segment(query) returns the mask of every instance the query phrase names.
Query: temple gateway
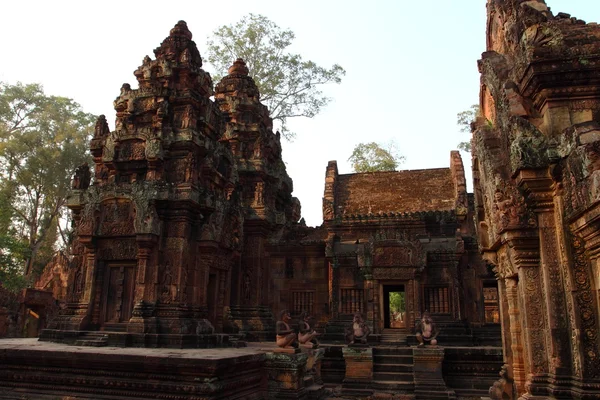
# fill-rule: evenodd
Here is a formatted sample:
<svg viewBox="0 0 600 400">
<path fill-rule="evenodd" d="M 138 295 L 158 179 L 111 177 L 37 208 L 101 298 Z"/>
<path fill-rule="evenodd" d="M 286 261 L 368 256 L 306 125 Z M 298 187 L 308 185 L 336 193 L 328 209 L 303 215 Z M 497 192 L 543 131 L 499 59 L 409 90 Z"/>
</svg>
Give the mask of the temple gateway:
<svg viewBox="0 0 600 400">
<path fill-rule="evenodd" d="M 136 70 L 137 88 L 125 83 L 114 103 L 117 124 L 111 132 L 104 116 L 99 116 L 90 148 L 94 160 L 93 177 L 86 165 L 78 169 L 68 203 L 76 227 L 70 258 L 60 258 L 43 277 L 43 283 L 65 306 L 47 323 L 33 349 L 24 342 L 8 342 L 0 354 L 0 386 L 10 393 L 89 398 L 250 399 L 274 398 L 469 399 L 585 399 L 600 398 L 600 355 L 598 302 L 600 126 L 600 28 L 562 13 L 553 15 L 543 1 L 488 0 L 487 50 L 478 64 L 481 74 L 480 114 L 472 126 L 474 194 L 467 193 L 463 163 L 458 151 L 450 151 L 447 168 L 366 173 L 340 174 L 335 160 L 324 166 L 323 225 L 307 228 L 282 158 L 280 139 L 244 59 L 235 60 L 224 78 L 214 86 L 185 22 L 178 22 L 168 36 Z M 317 338 L 304 350 L 275 345 L 276 321 L 285 316 L 282 327 L 296 329 L 296 322 L 308 321 Z M 360 323 L 363 342 L 345 345 L 348 329 Z M 43 308 L 31 291 L 23 304 L 39 313 Z M 107 349 L 128 347 L 127 354 L 119 357 Z"/>
</svg>

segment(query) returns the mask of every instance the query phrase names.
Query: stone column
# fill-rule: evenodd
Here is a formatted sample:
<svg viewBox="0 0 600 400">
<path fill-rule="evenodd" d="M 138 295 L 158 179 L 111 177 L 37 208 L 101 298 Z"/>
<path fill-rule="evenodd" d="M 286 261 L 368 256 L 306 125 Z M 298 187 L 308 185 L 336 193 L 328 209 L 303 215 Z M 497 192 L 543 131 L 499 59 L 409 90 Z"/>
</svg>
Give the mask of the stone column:
<svg viewBox="0 0 600 400">
<path fill-rule="evenodd" d="M 336 319 L 339 315 L 339 266 L 336 257 L 334 256 L 329 263 L 329 280 L 330 302 L 330 311 L 331 319 Z"/>
<path fill-rule="evenodd" d="M 372 275 L 368 274 L 365 277 L 364 285 L 365 295 L 367 301 L 366 312 L 366 320 L 372 322 L 374 328 L 378 326 L 377 321 L 378 323 L 378 317 L 376 313 L 374 307 L 375 303 L 374 302 L 374 283 Z"/>
<path fill-rule="evenodd" d="M 509 230 L 502 232 L 502 243 L 504 243 L 501 259 L 510 264 L 514 274 L 515 269 L 518 274 L 518 303 L 521 327 L 523 334 L 523 355 L 525 362 L 525 372 L 528 376 L 528 383 L 548 373 L 547 335 L 548 331 L 546 304 L 546 294 L 543 288 L 543 280 L 539 256 L 539 243 L 538 232 L 532 229 L 521 228 L 517 230 Z"/>
<path fill-rule="evenodd" d="M 219 270 L 219 289 L 217 309 L 216 319 L 215 323 L 215 327 L 217 331 L 222 332 L 223 328 L 223 322 L 225 301 L 227 289 L 226 286 L 226 282 L 228 271 L 224 270 Z"/>
<path fill-rule="evenodd" d="M 523 355 L 522 335 L 520 319 L 520 311 L 518 301 L 518 283 L 516 279 L 511 277 L 504 280 L 506 288 L 506 294 L 508 306 L 508 312 L 510 324 L 510 337 L 512 360 L 512 373 L 516 389 L 518 394 L 524 393 L 525 389 L 525 383 L 526 379 L 525 366 Z"/>
<path fill-rule="evenodd" d="M 134 306 L 132 312 L 132 316 L 127 325 L 127 332 L 132 333 L 157 333 L 158 329 L 157 321 L 154 312 L 155 307 L 153 303 L 156 299 L 156 293 L 153 275 L 150 271 L 152 262 L 152 241 L 140 241 L 138 237 L 137 266 L 137 272 L 135 289 Z"/>
</svg>

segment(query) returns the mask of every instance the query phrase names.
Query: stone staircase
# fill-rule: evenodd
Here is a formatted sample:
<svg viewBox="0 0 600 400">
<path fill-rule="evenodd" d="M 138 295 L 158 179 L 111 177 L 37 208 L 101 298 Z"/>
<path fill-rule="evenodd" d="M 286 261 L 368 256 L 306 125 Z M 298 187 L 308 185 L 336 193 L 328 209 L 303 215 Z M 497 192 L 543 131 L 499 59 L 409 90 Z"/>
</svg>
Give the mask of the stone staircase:
<svg viewBox="0 0 600 400">
<path fill-rule="evenodd" d="M 127 332 L 127 323 L 106 323 L 102 326 L 101 330 L 107 332 Z"/>
<path fill-rule="evenodd" d="M 407 339 L 408 331 L 404 329 L 388 329 L 383 330 L 380 336 L 380 342 L 384 345 L 388 345 L 407 346 Z"/>
<path fill-rule="evenodd" d="M 379 390 L 392 391 L 396 393 L 412 393 L 414 390 L 413 352 L 412 348 L 404 346 L 379 346 L 373 348 L 373 380 L 372 385 L 374 389 Z"/>
<path fill-rule="evenodd" d="M 81 332 L 73 344 L 77 346 L 103 347 L 108 345 L 108 335 L 102 332 L 94 331 L 84 331 L 86 332 Z"/>
</svg>

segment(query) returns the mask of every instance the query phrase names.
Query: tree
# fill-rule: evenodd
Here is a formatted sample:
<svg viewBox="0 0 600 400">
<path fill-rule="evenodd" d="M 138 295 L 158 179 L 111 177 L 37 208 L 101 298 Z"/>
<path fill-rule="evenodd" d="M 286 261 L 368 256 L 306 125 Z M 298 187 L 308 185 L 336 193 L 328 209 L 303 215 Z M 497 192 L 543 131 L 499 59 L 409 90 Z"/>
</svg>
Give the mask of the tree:
<svg viewBox="0 0 600 400">
<path fill-rule="evenodd" d="M 405 297 L 404 292 L 391 292 L 389 293 L 389 297 L 390 311 L 393 312 L 404 312 L 405 310 Z"/>
<path fill-rule="evenodd" d="M 371 142 L 369 143 L 361 143 L 356 145 L 351 156 L 349 157 L 348 161 L 350 161 L 355 172 L 394 171 L 405 159 L 405 157 L 398 155 L 397 147 L 393 141 L 384 146 L 375 142 Z"/>
<path fill-rule="evenodd" d="M 38 255 L 46 248 L 45 253 L 51 253 L 57 235 L 58 219 L 70 189 L 71 177 L 76 167 L 91 160 L 87 150 L 95 119 L 93 115 L 82 111 L 79 104 L 68 98 L 45 95 L 40 84 L 21 84 L 11 85 L 0 82 L 0 196 L 4 196 L 5 213 L 9 213 L 9 223 L 8 230 L 14 240 L 26 243 L 27 250 L 24 254 L 23 272 L 28 276 L 36 269 L 43 266 L 47 260 L 38 259 Z M 3 254 L 12 254 L 10 250 L 3 249 Z"/>
<path fill-rule="evenodd" d="M 474 122 L 479 113 L 479 104 L 474 104 L 467 110 L 457 113 L 457 123 L 460 127 L 460 132 L 470 134 L 471 132 L 471 123 Z M 458 149 L 462 150 L 466 152 L 471 152 L 471 145 L 470 141 L 464 141 L 466 142 L 461 142 L 457 145 Z"/>
<path fill-rule="evenodd" d="M 0 286 L 11 292 L 17 292 L 26 286 L 26 280 L 23 272 L 24 262 L 27 258 L 27 243 L 16 235 L 11 225 L 11 221 L 13 216 L 8 197 L 5 193 L 0 192 Z"/>
<path fill-rule="evenodd" d="M 290 141 L 295 134 L 287 129 L 287 119 L 301 116 L 311 118 L 318 114 L 331 100 L 320 91 L 321 86 L 328 83 L 340 83 L 345 71 L 340 65 L 335 64 L 329 69 L 322 67 L 311 61 L 304 61 L 300 55 L 286 52 L 296 35 L 290 30 L 284 30 L 263 15 L 249 14 L 233 25 L 226 25 L 219 27 L 208 41 L 207 60 L 216 70 L 215 81 L 219 80 L 226 74 L 228 69 L 237 58 L 243 58 L 260 91 L 262 103 L 268 107 L 272 119 L 279 122 L 282 135 Z"/>
</svg>

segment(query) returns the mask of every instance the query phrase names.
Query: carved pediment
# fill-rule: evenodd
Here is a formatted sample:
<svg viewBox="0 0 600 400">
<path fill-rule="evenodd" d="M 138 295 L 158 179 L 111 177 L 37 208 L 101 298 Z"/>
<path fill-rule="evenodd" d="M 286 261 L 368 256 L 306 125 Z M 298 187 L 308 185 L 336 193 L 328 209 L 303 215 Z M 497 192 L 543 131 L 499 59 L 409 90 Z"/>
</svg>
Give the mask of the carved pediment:
<svg viewBox="0 0 600 400">
<path fill-rule="evenodd" d="M 135 234 L 133 225 L 134 215 L 134 209 L 131 201 L 127 199 L 114 199 L 103 202 L 100 215 L 100 235 L 105 236 L 127 236 Z"/>
<path fill-rule="evenodd" d="M 383 266 L 391 267 L 392 266 L 404 266 L 421 267 L 425 265 L 426 261 L 426 254 L 419 240 L 410 238 L 407 234 L 400 233 L 391 236 L 389 232 L 380 233 L 379 233 L 372 238 L 373 258 L 373 265 L 378 267 Z"/>
</svg>

